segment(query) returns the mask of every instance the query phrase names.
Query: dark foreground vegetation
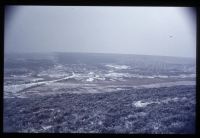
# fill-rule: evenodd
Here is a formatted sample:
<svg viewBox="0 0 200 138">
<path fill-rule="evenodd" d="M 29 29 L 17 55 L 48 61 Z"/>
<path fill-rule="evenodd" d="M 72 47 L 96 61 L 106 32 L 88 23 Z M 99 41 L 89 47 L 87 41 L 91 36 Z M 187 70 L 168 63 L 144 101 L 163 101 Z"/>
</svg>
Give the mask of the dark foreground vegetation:
<svg viewBox="0 0 200 138">
<path fill-rule="evenodd" d="M 105 93 L 98 93 L 76 94 L 68 93 L 44 96 L 37 96 L 29 98 L 4 98 L 4 132 L 15 132 L 52 133 L 56 132 L 61 133 L 155 133 L 163 134 L 176 133 L 195 133 L 195 107 L 196 103 L 195 90 L 196 92 L 195 86 L 174 86 L 174 87 L 142 89 L 123 90 L 115 92 Z"/>
</svg>

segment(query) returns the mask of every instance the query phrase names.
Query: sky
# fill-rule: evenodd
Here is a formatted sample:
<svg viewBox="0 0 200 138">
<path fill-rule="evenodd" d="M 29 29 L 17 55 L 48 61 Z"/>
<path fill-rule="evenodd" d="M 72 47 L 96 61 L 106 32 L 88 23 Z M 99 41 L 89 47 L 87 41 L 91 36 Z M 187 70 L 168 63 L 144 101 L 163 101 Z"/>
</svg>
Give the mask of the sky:
<svg viewBox="0 0 200 138">
<path fill-rule="evenodd" d="M 153 55 L 185 57 L 196 57 L 196 14 L 193 9 L 185 7 L 126 7 L 96 6 L 92 7 L 88 6 L 10 6 L 5 9 L 4 36 L 4 49 L 6 53 L 19 52 L 17 53 L 26 52 L 78 52 L 111 53 L 130 54 Z"/>
</svg>

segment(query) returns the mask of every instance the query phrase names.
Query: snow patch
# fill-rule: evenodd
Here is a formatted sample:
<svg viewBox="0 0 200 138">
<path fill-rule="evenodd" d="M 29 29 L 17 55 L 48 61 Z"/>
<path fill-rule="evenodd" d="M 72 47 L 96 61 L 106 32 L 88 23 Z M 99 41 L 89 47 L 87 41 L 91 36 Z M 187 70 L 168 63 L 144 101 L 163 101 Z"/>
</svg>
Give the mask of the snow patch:
<svg viewBox="0 0 200 138">
<path fill-rule="evenodd" d="M 132 104 L 136 107 L 145 107 L 150 104 L 155 103 L 153 102 L 146 102 L 138 101 Z"/>
<path fill-rule="evenodd" d="M 40 81 L 45 79 L 42 78 L 35 78 L 31 80 L 34 82 Z"/>
<path fill-rule="evenodd" d="M 94 81 L 94 78 L 90 78 L 86 79 L 86 81 L 90 82 Z"/>
<path fill-rule="evenodd" d="M 111 73 L 105 74 L 105 77 L 116 77 L 114 78 L 122 77 L 126 77 L 131 76 L 127 73 L 117 73 L 113 72 Z"/>
<path fill-rule="evenodd" d="M 41 127 L 45 130 L 52 128 L 52 126 L 43 126 Z"/>
<path fill-rule="evenodd" d="M 183 100 L 187 100 L 187 98 L 186 97 L 180 98 L 176 97 L 172 98 L 167 97 L 169 98 L 167 98 L 163 100 L 156 101 L 144 102 L 140 101 L 142 100 L 134 102 L 133 105 L 133 106 L 141 108 L 148 106 L 147 105 L 155 103 L 156 104 L 166 103 L 166 104 L 172 101 L 175 102 L 182 101 Z"/>
<path fill-rule="evenodd" d="M 94 72 L 90 72 L 87 74 L 92 75 L 94 74 Z"/>
<path fill-rule="evenodd" d="M 113 65 L 109 64 L 105 66 L 116 69 L 128 69 L 130 67 L 126 65 Z"/>
</svg>

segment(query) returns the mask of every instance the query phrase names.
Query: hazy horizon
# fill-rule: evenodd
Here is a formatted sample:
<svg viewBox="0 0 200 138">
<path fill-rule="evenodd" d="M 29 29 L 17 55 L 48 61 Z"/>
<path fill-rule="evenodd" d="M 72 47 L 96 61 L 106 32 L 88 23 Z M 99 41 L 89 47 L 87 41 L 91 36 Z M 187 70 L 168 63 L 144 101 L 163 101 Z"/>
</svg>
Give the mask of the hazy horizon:
<svg viewBox="0 0 200 138">
<path fill-rule="evenodd" d="M 101 7 L 95 6 L 91 7 L 85 6 L 9 6 L 5 13 L 4 52 L 7 53 L 43 53 L 56 52 L 79 53 L 98 53 L 123 54 L 146 55 L 177 57 L 196 58 L 196 14 L 193 9 L 185 7 L 105 7 Z"/>
<path fill-rule="evenodd" d="M 75 53 L 79 54 L 77 53 L 86 54 L 109 54 L 124 55 L 129 55 L 144 56 L 153 56 L 164 57 L 179 58 L 183 58 L 196 59 L 196 57 L 188 57 L 174 56 L 157 55 L 152 55 L 148 54 L 144 55 L 146 54 L 133 54 L 119 53 L 109 53 L 95 52 L 75 52 L 71 51 L 65 52 L 58 51 L 50 52 L 30 52 L 26 51 L 28 52 L 13 52 L 5 53 L 4 57 L 6 54 L 47 54 L 62 53 L 67 53 L 65 54 L 70 53 Z"/>
</svg>

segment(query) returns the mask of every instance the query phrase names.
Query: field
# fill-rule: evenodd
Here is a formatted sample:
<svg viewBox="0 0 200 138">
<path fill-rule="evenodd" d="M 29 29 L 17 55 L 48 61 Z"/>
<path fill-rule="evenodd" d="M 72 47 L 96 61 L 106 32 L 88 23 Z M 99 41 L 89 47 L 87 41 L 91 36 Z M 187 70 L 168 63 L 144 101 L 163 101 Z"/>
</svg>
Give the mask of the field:
<svg viewBox="0 0 200 138">
<path fill-rule="evenodd" d="M 5 56 L 4 73 L 4 132 L 45 133 L 123 133 L 172 134 L 195 133 L 196 85 L 196 70 L 195 59 L 138 55 L 100 54 L 89 53 L 85 54 L 79 53 L 62 53 L 40 54 L 13 54 Z"/>
</svg>

